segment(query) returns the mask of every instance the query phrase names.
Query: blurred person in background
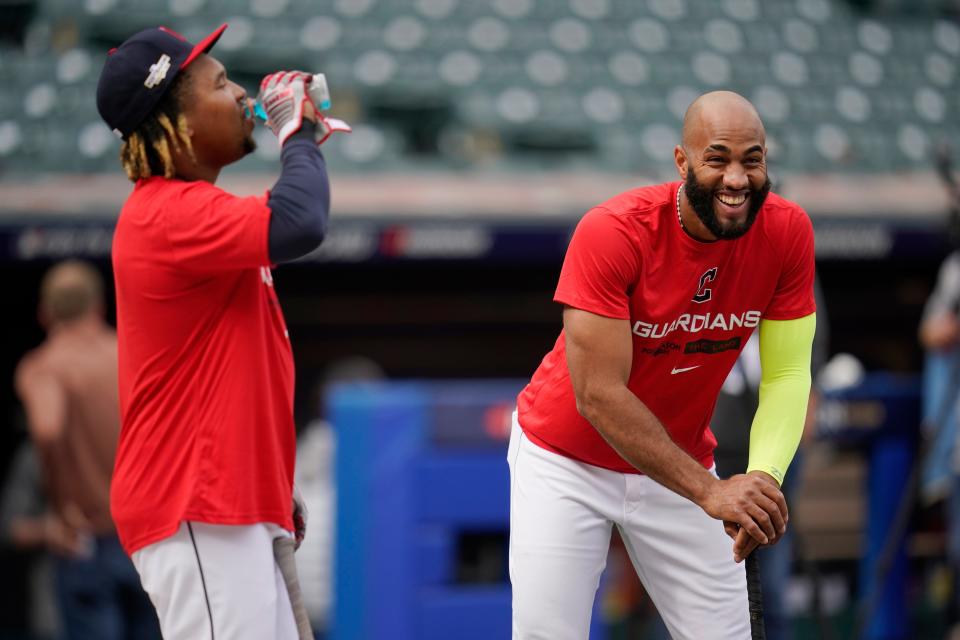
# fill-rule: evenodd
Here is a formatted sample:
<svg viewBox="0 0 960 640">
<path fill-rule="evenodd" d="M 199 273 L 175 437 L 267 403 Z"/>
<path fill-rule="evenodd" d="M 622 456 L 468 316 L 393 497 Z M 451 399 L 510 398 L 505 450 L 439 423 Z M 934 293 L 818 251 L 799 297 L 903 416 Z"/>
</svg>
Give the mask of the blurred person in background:
<svg viewBox="0 0 960 640">
<path fill-rule="evenodd" d="M 58 637 L 60 627 L 59 614 L 54 598 L 51 550 L 63 550 L 69 555 L 76 553 L 77 547 L 75 540 L 52 512 L 44 492 L 42 476 L 34 445 L 27 439 L 20 444 L 13 456 L 0 498 L 0 539 L 6 551 L 15 552 L 17 558 L 3 561 L 7 589 L 13 589 L 22 599 L 9 604 L 20 607 L 22 623 L 16 628 L 32 640 L 46 640 Z M 0 637 L 7 638 L 8 634 L 0 632 Z"/>
<path fill-rule="evenodd" d="M 42 345 L 26 354 L 18 365 L 15 376 L 16 391 L 24 407 L 30 436 L 36 450 L 50 506 L 48 513 L 38 519 L 13 521 L 9 533 L 20 545 L 47 544 L 54 558 L 55 582 L 64 638 L 98 640 L 159 638 L 158 622 L 133 566 L 120 545 L 110 513 L 109 490 L 119 432 L 117 334 L 104 320 L 103 282 L 93 266 L 79 261 L 66 261 L 51 268 L 41 283 L 39 319 L 48 336 Z"/>
<path fill-rule="evenodd" d="M 934 288 L 925 305 L 918 332 L 919 342 L 925 350 L 923 378 L 923 424 L 926 443 L 921 471 L 920 498 L 925 505 L 943 504 L 947 530 L 947 559 L 952 577 L 952 592 L 948 608 L 949 622 L 955 625 L 954 637 L 960 637 L 960 589 L 957 584 L 960 579 L 960 451 L 957 446 L 958 424 L 960 417 L 960 249 L 955 248 L 944 260 L 940 267 Z M 938 148 L 937 169 L 948 194 L 947 234 L 955 247 L 960 246 L 960 189 L 952 168 L 952 153 L 949 147 L 943 145 Z"/>
<path fill-rule="evenodd" d="M 758 334 L 753 333 L 724 382 L 718 397 L 710 427 L 718 442 L 714 454 L 718 475 L 724 479 L 743 472 L 748 468 L 750 428 L 759 403 L 761 372 Z M 791 637 L 785 602 L 795 548 L 795 534 L 790 528 L 777 545 L 758 548 L 766 635 L 769 640 L 787 640 Z M 811 389 L 800 446 L 781 487 L 789 506 L 799 486 L 802 469 L 804 447 L 815 439 L 818 393 L 815 384 Z M 811 371 L 813 380 L 828 360 L 829 329 L 825 306 L 819 281 L 815 279 L 814 287 L 817 310 L 817 325 L 812 348 Z"/>
<path fill-rule="evenodd" d="M 111 507 L 124 549 L 128 552 L 157 611 L 165 640 L 212 638 L 289 640 L 299 635 L 285 576 L 277 558 L 305 537 L 306 514 L 293 492 L 296 440 L 293 405 L 295 371 L 290 337 L 274 286 L 272 266 L 298 259 L 318 247 L 326 234 L 330 196 L 325 160 L 318 146 L 335 130 L 350 130 L 344 123 L 323 117 L 309 93 L 324 79 L 295 71 L 272 73 L 261 82 L 259 100 L 281 149 L 281 175 L 268 193 L 242 198 L 215 186 L 222 170 L 254 151 L 255 104 L 209 52 L 227 27 L 225 23 L 195 45 L 165 27 L 145 29 L 131 36 L 108 54 L 97 85 L 97 108 L 105 123 L 122 137 L 120 163 L 134 186 L 119 215 L 112 246 L 118 317 L 121 431 L 111 493 Z"/>
<path fill-rule="evenodd" d="M 335 459 L 336 443 L 334 430 L 327 414 L 325 399 L 332 385 L 344 383 L 372 382 L 384 379 L 384 371 L 374 360 L 361 356 L 351 356 L 334 361 L 328 366 L 316 388 L 312 406 L 317 407 L 317 415 L 298 432 L 295 482 L 311 515 L 311 533 L 302 542 L 296 556 L 297 569 L 304 603 L 317 640 L 324 640 L 328 637 L 333 596 L 333 562 L 336 509 Z"/>
</svg>

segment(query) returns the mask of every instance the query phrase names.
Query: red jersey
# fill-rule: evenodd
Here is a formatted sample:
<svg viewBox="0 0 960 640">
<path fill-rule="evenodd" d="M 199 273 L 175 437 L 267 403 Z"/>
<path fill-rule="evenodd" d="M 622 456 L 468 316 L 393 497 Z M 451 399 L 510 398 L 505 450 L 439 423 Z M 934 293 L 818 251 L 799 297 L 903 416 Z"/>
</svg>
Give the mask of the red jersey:
<svg viewBox="0 0 960 640">
<path fill-rule="evenodd" d="M 680 228 L 676 206 L 678 182 L 630 190 L 589 211 L 579 223 L 571 239 L 554 298 L 557 302 L 607 317 L 628 320 L 632 331 L 633 359 L 628 388 L 658 417 L 675 442 L 706 467 L 711 467 L 716 440 L 708 428 L 718 393 L 743 346 L 762 318 L 787 321 L 814 313 L 814 242 L 811 221 L 799 206 L 770 193 L 750 230 L 740 239 L 707 243 L 695 241 Z M 578 412 L 566 360 L 563 332 L 518 398 L 519 423 L 531 440 L 547 449 L 590 464 L 622 472 L 637 472 L 636 468 L 622 458 Z"/>
<path fill-rule="evenodd" d="M 155 177 L 139 181 L 121 211 L 111 248 L 117 300 L 121 431 L 111 490 L 111 509 L 121 541 L 128 554 L 174 533 L 182 520 L 241 525 L 269 521 L 292 531 L 291 502 L 295 452 L 293 413 L 294 363 L 284 320 L 273 286 L 267 247 L 270 213 L 265 197 L 238 198 L 205 181 L 188 182 Z"/>
</svg>

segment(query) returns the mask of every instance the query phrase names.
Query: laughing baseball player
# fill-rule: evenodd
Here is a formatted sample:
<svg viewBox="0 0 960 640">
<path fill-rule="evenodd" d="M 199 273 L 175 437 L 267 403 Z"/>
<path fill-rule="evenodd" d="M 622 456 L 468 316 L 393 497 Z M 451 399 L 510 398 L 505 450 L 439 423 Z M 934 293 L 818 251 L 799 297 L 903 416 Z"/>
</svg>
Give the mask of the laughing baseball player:
<svg viewBox="0 0 960 640">
<path fill-rule="evenodd" d="M 308 97 L 308 74 L 281 72 L 263 79 L 259 99 L 281 144 L 282 170 L 272 190 L 262 197 L 237 197 L 215 186 L 220 170 L 253 151 L 253 106 L 242 88 L 229 80 L 223 65 L 207 53 L 225 30 L 225 24 L 195 45 L 165 28 L 148 29 L 131 37 L 108 55 L 99 80 L 96 100 L 101 117 L 123 139 L 121 162 L 134 187 L 119 216 L 111 249 L 117 296 L 121 431 L 111 490 L 111 507 L 121 541 L 158 613 L 166 640 L 298 638 L 298 632 L 283 575 L 274 558 L 274 540 L 304 535 L 304 513 L 292 500 L 295 447 L 293 412 L 294 368 L 291 347 L 273 284 L 270 265 L 294 260 L 318 246 L 326 230 L 330 189 L 319 145 L 333 130 L 349 130 L 342 122 L 325 118 Z"/>
<path fill-rule="evenodd" d="M 779 486 L 800 440 L 809 392 L 811 347 L 815 328 L 813 229 L 801 207 L 769 192 L 764 127 L 754 107 L 737 93 L 715 92 L 698 97 L 685 114 L 681 143 L 673 151 L 681 182 L 633 189 L 590 210 L 577 226 L 567 252 L 554 299 L 564 305 L 562 334 L 520 395 L 508 453 L 511 475 L 510 573 L 513 589 L 513 635 L 514 639 L 586 640 L 594 597 L 607 556 L 612 526 L 617 525 L 639 576 L 675 639 L 750 638 L 744 559 L 758 544 L 773 544 L 786 532 L 787 507 Z M 748 473 L 720 481 L 713 468 L 714 438 L 708 427 L 719 389 L 749 336 L 759 327 L 762 373 L 759 405 L 751 430 Z"/>
</svg>

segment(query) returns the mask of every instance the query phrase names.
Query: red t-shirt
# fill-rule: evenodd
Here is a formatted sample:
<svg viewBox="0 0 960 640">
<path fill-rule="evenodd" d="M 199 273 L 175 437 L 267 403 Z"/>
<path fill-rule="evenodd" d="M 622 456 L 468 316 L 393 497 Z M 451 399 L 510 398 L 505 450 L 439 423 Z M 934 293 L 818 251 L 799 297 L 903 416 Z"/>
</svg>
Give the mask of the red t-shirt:
<svg viewBox="0 0 960 640">
<path fill-rule="evenodd" d="M 716 440 L 708 427 L 718 393 L 743 346 L 762 318 L 777 320 L 795 319 L 814 313 L 814 245 L 811 221 L 799 206 L 770 193 L 750 231 L 737 240 L 701 243 L 688 236 L 679 225 L 676 209 L 677 182 L 630 190 L 589 211 L 579 223 L 570 242 L 554 298 L 557 302 L 607 317 L 629 320 L 633 336 L 633 364 L 627 387 L 657 416 L 676 443 L 706 467 L 711 467 Z M 519 421 L 525 433 L 539 446 L 581 461 L 624 473 L 638 470 L 622 458 L 578 412 L 566 360 L 563 332 L 518 398 Z"/>
<path fill-rule="evenodd" d="M 294 366 L 287 330 L 273 286 L 268 257 L 269 210 L 264 197 L 238 198 L 205 181 L 187 182 L 156 177 L 139 181 L 122 209 L 114 235 L 112 253 L 117 299 L 121 431 L 111 490 L 111 509 L 123 547 L 130 553 L 173 534 L 183 520 L 236 525 L 270 521 L 292 531 L 291 501 L 295 451 L 293 415 Z"/>
</svg>

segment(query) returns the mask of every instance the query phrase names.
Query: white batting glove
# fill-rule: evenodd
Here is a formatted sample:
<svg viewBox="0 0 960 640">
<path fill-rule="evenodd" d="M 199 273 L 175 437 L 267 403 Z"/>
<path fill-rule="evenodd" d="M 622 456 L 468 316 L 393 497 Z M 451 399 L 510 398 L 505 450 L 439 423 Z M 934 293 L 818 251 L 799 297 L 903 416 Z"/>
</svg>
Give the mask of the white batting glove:
<svg viewBox="0 0 960 640">
<path fill-rule="evenodd" d="M 291 135 L 301 128 L 306 97 L 305 79 L 307 75 L 301 72 L 291 71 L 289 72 L 279 72 L 266 76 L 261 83 L 260 92 L 257 99 L 262 106 L 268 117 L 267 124 L 278 137 L 281 147 Z"/>
<path fill-rule="evenodd" d="M 348 133 L 352 132 L 352 128 L 344 121 L 336 118 L 332 118 L 324 116 L 318 112 L 314 140 L 319 145 L 326 141 L 332 133 Z"/>
<path fill-rule="evenodd" d="M 333 133 L 338 132 L 349 133 L 353 130 L 345 121 L 335 118 L 325 117 L 320 110 L 330 108 L 330 95 L 324 74 L 318 73 L 307 78 L 306 85 L 307 96 L 313 104 L 317 115 L 315 141 L 319 146 Z"/>
<path fill-rule="evenodd" d="M 257 100 L 262 106 L 267 115 L 267 123 L 277 136 L 281 146 L 295 132 L 301 128 L 304 117 L 304 105 L 310 100 L 316 113 L 315 142 L 321 145 L 333 132 L 350 132 L 351 128 L 346 122 L 333 118 L 328 118 L 321 113 L 320 106 L 329 106 L 329 94 L 323 74 L 310 75 L 297 71 L 288 71 L 271 74 L 265 77 L 261 83 L 261 89 Z"/>
</svg>

